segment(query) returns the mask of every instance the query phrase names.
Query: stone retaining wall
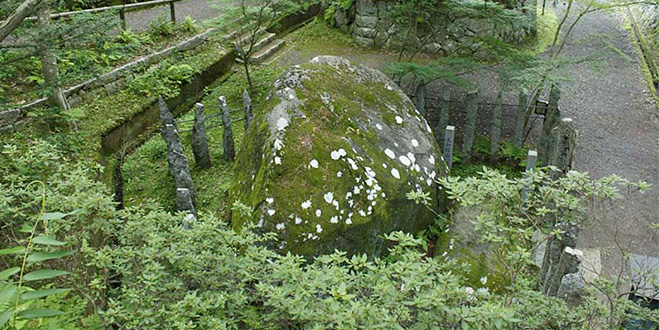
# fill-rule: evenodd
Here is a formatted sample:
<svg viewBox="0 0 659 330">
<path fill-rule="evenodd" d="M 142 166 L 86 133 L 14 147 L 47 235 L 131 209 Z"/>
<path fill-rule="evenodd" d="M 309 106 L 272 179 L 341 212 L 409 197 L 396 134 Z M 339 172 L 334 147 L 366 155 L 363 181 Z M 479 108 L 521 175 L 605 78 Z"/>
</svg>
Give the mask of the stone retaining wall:
<svg viewBox="0 0 659 330">
<path fill-rule="evenodd" d="M 104 96 L 111 95 L 125 87 L 128 81 L 135 78 L 135 75 L 144 69 L 160 62 L 164 59 L 176 53 L 192 50 L 204 44 L 211 34 L 217 30 L 210 29 L 205 32 L 180 43 L 176 45 L 126 64 L 98 77 L 69 88 L 63 91 L 70 105 L 73 107 L 82 103 L 92 101 Z M 2 111 L 0 113 L 0 134 L 11 130 L 20 125 L 22 120 L 30 110 L 40 107 L 47 106 L 48 102 L 46 97 L 32 102 L 19 108 Z"/>
<path fill-rule="evenodd" d="M 535 10 L 529 10 L 528 14 L 531 19 L 530 23 L 524 26 L 496 26 L 488 20 L 479 20 L 468 18 L 449 17 L 448 12 L 445 16 L 433 18 L 432 24 L 438 32 L 431 36 L 429 31 L 419 31 L 415 37 L 417 43 L 424 43 L 422 51 L 426 53 L 442 55 L 458 52 L 468 52 L 475 49 L 474 37 L 481 36 L 493 36 L 511 42 L 520 42 L 535 34 Z M 400 49 L 404 35 L 400 27 L 395 24 L 392 13 L 396 0 L 359 0 L 348 10 L 337 10 L 335 17 L 335 22 L 337 26 L 346 32 L 352 33 L 355 40 L 360 46 L 395 49 Z M 536 0 L 523 0 L 518 3 L 519 8 L 535 8 Z"/>
</svg>

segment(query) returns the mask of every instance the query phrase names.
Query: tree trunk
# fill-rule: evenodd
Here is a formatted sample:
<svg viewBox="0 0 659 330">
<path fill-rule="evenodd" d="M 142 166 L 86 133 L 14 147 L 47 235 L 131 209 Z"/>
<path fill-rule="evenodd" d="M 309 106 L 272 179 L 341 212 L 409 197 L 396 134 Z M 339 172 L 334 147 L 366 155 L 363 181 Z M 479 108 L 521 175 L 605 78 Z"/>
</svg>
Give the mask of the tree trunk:
<svg viewBox="0 0 659 330">
<path fill-rule="evenodd" d="M 0 43 L 15 29 L 16 29 L 25 18 L 29 16 L 42 1 L 43 0 L 27 0 L 20 5 L 8 19 L 3 22 L 0 26 Z"/>
<path fill-rule="evenodd" d="M 45 84 L 47 88 L 47 97 L 51 104 L 63 110 L 67 110 L 70 108 L 62 89 L 60 79 L 56 56 L 52 50 L 46 46 L 40 50 L 40 56 Z M 43 4 L 37 11 L 38 25 L 42 30 L 47 31 L 50 24 L 50 11 L 46 4 Z"/>
</svg>

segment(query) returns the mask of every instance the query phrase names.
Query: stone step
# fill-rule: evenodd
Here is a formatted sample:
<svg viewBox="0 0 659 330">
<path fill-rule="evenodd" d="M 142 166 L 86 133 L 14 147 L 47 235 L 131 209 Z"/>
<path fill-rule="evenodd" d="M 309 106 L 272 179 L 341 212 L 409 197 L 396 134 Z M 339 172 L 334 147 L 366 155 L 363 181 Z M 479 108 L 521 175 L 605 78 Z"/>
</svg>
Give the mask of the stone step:
<svg viewBox="0 0 659 330">
<path fill-rule="evenodd" d="M 271 45 L 269 47 L 262 50 L 252 56 L 252 63 L 257 63 L 257 64 L 262 62 L 269 57 L 279 50 L 285 45 L 285 42 L 282 38 Z"/>
<path fill-rule="evenodd" d="M 266 33 L 261 39 L 257 41 L 255 45 L 254 45 L 251 53 L 252 57 L 257 53 L 263 49 L 265 47 L 273 42 L 276 38 L 276 34 L 272 33 Z M 238 63 L 242 63 L 243 61 L 240 57 L 236 57 L 235 61 Z M 242 48 L 246 51 L 246 47 Z"/>
<path fill-rule="evenodd" d="M 273 42 L 276 38 L 276 34 L 272 33 L 268 33 L 253 46 L 252 54 L 253 52 L 253 54 L 258 52 L 266 46 Z"/>
</svg>

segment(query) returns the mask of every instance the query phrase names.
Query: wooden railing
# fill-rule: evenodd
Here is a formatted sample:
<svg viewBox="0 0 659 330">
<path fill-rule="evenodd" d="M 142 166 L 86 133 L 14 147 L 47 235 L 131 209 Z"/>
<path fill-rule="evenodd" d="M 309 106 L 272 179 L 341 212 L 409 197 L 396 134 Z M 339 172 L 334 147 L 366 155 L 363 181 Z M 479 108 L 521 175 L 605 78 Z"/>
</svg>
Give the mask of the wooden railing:
<svg viewBox="0 0 659 330">
<path fill-rule="evenodd" d="M 165 4 L 169 4 L 170 10 L 170 17 L 172 22 L 176 23 L 175 3 L 182 0 L 155 0 L 145 2 L 129 4 L 110 6 L 74 11 L 55 13 L 50 15 L 50 19 L 55 19 L 72 16 L 85 13 L 93 13 L 111 10 L 118 10 L 122 28 L 125 29 L 126 25 L 125 14 L 126 10 L 137 9 Z M 25 20 L 36 20 L 36 17 L 29 17 Z"/>
</svg>

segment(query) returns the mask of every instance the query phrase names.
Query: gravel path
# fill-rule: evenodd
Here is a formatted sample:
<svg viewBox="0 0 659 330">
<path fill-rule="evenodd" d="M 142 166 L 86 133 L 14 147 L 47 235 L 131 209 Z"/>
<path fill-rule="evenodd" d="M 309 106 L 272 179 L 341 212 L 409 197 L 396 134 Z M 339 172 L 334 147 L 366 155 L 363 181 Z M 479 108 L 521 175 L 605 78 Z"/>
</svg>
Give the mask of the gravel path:
<svg viewBox="0 0 659 330">
<path fill-rule="evenodd" d="M 208 19 L 214 18 L 220 15 L 220 10 L 212 7 L 221 3 L 217 0 L 183 0 L 175 3 L 175 9 L 177 22 L 183 21 L 188 16 L 199 22 Z M 135 31 L 143 31 L 148 29 L 150 23 L 156 20 L 160 17 L 164 17 L 166 20 L 170 20 L 170 12 L 169 5 L 161 5 L 150 9 L 128 12 L 126 14 L 126 23 L 129 28 Z"/>
<path fill-rule="evenodd" d="M 621 13 L 596 12 L 584 17 L 574 30 L 564 50 L 565 55 L 587 55 L 602 50 L 602 42 L 588 41 L 587 37 L 595 35 L 602 36 L 620 51 L 607 51 L 603 58 L 605 65 L 603 69 L 595 70 L 591 64 L 579 64 L 570 68 L 569 73 L 575 80 L 564 84 L 561 105 L 564 115 L 573 118 L 580 134 L 575 163 L 576 170 L 589 172 L 594 178 L 615 174 L 634 181 L 643 180 L 652 184 L 653 188 L 647 193 L 621 203 L 596 207 L 591 214 L 591 223 L 582 229 L 579 246 L 594 255 L 601 254 L 602 274 L 616 275 L 622 266 L 618 246 L 629 248 L 629 252 L 659 257 L 659 230 L 649 228 L 648 223 L 659 223 L 659 120 L 655 106 L 652 102 L 629 31 L 622 28 L 625 16 Z"/>
</svg>

